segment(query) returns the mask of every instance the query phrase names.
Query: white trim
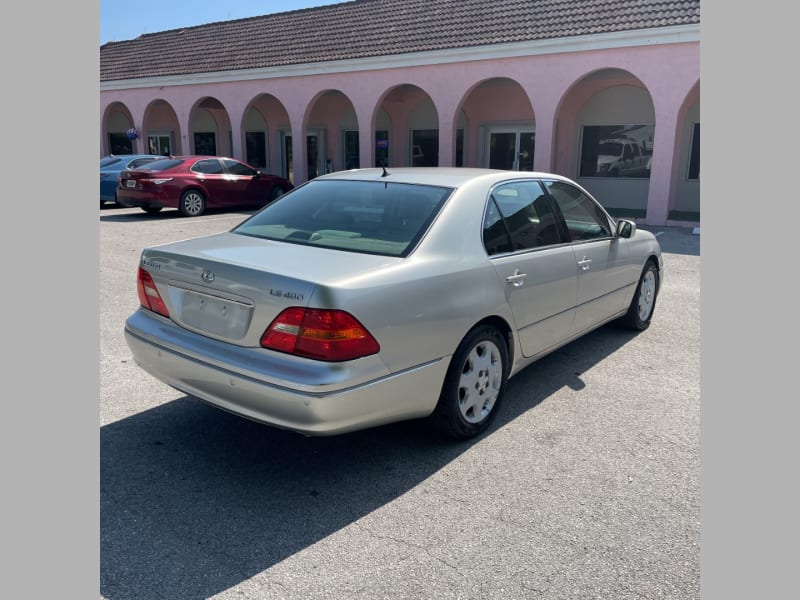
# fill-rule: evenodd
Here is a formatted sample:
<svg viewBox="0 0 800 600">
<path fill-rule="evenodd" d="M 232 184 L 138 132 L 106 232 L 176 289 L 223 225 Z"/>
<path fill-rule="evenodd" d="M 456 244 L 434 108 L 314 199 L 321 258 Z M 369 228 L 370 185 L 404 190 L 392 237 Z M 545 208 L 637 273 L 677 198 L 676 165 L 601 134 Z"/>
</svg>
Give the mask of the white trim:
<svg viewBox="0 0 800 600">
<path fill-rule="evenodd" d="M 688 25 L 591 35 L 489 45 L 353 59 L 320 62 L 255 69 L 119 80 L 100 82 L 100 91 L 155 87 L 219 83 L 352 72 L 431 65 L 472 61 L 489 60 L 529 56 L 633 47 L 696 42 L 700 42 L 700 24 Z"/>
</svg>

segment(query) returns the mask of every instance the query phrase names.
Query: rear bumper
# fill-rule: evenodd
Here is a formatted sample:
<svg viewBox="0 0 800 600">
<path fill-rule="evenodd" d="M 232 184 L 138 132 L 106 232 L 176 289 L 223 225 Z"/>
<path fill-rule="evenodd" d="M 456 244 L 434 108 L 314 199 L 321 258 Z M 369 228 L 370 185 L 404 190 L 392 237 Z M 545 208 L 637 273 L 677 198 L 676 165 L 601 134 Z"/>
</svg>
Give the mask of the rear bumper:
<svg viewBox="0 0 800 600">
<path fill-rule="evenodd" d="M 152 376 L 180 391 L 235 414 L 277 427 L 309 435 L 333 435 L 402 420 L 424 417 L 430 414 L 436 405 L 450 357 L 443 357 L 397 373 L 389 373 L 375 356 L 345 363 L 327 363 L 289 356 L 259 348 L 239 348 L 192 333 L 144 310 L 139 310 L 126 321 L 125 338 L 136 363 Z"/>
<path fill-rule="evenodd" d="M 122 187 L 118 187 L 116 191 L 117 203 L 122 206 L 127 207 L 156 208 L 177 208 L 177 201 L 172 201 L 169 195 L 164 193 L 156 193 L 131 190 Z"/>
</svg>

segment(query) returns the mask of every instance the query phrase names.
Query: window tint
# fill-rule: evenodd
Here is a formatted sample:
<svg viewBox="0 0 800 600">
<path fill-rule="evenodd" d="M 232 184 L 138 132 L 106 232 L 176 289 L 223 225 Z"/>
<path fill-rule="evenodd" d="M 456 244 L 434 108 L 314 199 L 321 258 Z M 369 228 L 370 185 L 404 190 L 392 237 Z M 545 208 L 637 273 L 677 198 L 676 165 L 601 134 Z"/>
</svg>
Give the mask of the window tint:
<svg viewBox="0 0 800 600">
<path fill-rule="evenodd" d="M 560 209 L 566 221 L 567 228 L 572 240 L 582 240 L 593 239 L 611 236 L 611 227 L 608 219 L 604 212 L 596 202 L 575 186 L 559 181 L 544 181 L 545 185 Z"/>
<path fill-rule="evenodd" d="M 504 222 L 495 201 L 493 197 L 490 198 L 484 220 L 483 233 L 483 237 L 484 245 L 488 254 L 492 255 L 511 251 L 511 241 Z"/>
<path fill-rule="evenodd" d="M 321 180 L 309 182 L 288 193 L 256 214 L 232 231 L 237 233 L 300 244 L 318 246 L 355 252 L 396 256 L 407 256 L 422 237 L 452 190 L 444 187 L 368 181 Z"/>
<path fill-rule="evenodd" d="M 146 157 L 142 158 L 136 159 L 130 162 L 126 167 L 130 169 L 135 169 L 149 163 L 153 162 L 156 159 L 152 158 Z"/>
<path fill-rule="evenodd" d="M 257 171 L 244 164 L 234 160 L 228 159 L 223 159 L 222 161 L 226 168 L 229 173 L 236 175 L 254 176 Z"/>
<path fill-rule="evenodd" d="M 162 171 L 176 166 L 182 163 L 182 160 L 170 159 L 159 159 L 149 163 L 148 163 L 146 168 L 149 170 Z"/>
<path fill-rule="evenodd" d="M 493 191 L 484 222 L 484 244 L 489 255 L 503 252 L 529 249 L 562 242 L 558 226 L 550 202 L 538 181 L 524 181 L 499 185 Z"/>
<path fill-rule="evenodd" d="M 214 158 L 215 159 L 208 159 L 200 160 L 191 167 L 191 171 L 198 173 L 209 174 L 220 174 L 224 173 L 222 165 L 218 159 Z"/>
<path fill-rule="evenodd" d="M 108 166 L 121 162 L 121 159 L 118 157 L 105 157 L 100 159 L 100 168 Z"/>
</svg>

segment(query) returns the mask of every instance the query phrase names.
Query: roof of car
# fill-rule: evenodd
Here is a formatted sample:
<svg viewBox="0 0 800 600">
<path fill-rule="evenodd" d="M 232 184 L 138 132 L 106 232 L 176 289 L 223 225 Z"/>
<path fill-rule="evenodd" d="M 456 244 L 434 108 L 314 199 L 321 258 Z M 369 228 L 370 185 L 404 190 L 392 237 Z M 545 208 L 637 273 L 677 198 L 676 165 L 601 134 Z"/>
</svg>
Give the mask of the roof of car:
<svg viewBox="0 0 800 600">
<path fill-rule="evenodd" d="M 483 178 L 499 181 L 514 178 L 546 178 L 565 179 L 560 175 L 542 172 L 528 172 L 501 170 L 482 168 L 445 167 L 392 167 L 386 169 L 385 174 L 383 168 L 369 168 L 340 171 L 318 177 L 316 180 L 344 180 L 377 181 L 458 187 L 470 181 Z"/>
<path fill-rule="evenodd" d="M 647 29 L 700 23 L 700 0 L 353 0 L 329 5 L 144 34 L 132 40 L 108 42 L 100 47 L 100 81 L 105 81 L 252 69 L 450 49 Z"/>
</svg>

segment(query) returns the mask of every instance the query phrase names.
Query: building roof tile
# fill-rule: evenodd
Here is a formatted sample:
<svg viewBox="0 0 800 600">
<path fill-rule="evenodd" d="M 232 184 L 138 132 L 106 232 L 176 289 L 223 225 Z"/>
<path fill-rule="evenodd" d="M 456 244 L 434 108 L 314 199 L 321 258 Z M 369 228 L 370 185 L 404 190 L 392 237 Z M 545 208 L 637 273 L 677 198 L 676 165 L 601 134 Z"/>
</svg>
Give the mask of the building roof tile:
<svg viewBox="0 0 800 600">
<path fill-rule="evenodd" d="M 106 43 L 100 47 L 100 81 L 172 76 L 263 68 L 497 44 L 540 40 L 700 23 L 700 0 L 353 0 L 336 4 L 146 34 L 131 40 Z"/>
</svg>

